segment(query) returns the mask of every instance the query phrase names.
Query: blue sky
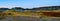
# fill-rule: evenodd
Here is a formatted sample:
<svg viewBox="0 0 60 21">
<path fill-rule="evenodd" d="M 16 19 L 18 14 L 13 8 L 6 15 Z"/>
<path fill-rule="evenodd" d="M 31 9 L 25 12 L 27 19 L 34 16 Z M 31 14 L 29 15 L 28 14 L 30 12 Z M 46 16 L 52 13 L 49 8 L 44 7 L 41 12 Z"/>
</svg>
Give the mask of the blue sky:
<svg viewBox="0 0 60 21">
<path fill-rule="evenodd" d="M 44 6 L 55 6 L 60 5 L 60 0 L 0 0 L 0 7 L 4 7 L 9 8 L 16 7 L 14 6 L 25 8 L 31 8 Z"/>
</svg>

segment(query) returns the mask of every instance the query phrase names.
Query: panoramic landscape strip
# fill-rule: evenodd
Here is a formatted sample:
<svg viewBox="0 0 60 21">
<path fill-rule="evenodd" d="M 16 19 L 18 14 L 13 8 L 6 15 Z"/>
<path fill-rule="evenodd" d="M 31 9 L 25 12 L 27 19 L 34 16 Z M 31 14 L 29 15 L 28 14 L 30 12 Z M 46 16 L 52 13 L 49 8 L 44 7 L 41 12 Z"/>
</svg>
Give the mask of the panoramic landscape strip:
<svg viewBox="0 0 60 21">
<path fill-rule="evenodd" d="M 53 21 L 52 19 L 56 19 L 56 20 L 60 18 L 60 6 L 49 6 L 45 7 L 41 7 L 29 9 L 27 7 L 26 9 L 19 7 L 15 7 L 10 9 L 8 8 L 0 8 L 0 20 L 3 21 L 49 21 L 49 20 Z M 48 19 L 48 20 L 47 20 L 47 19 Z"/>
</svg>

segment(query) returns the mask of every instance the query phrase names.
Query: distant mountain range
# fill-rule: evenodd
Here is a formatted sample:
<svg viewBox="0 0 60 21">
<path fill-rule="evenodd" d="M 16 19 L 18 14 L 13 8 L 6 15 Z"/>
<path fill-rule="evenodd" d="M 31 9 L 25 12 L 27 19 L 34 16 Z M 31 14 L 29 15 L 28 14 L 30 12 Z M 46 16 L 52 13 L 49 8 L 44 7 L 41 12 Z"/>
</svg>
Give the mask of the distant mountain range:
<svg viewBox="0 0 60 21">
<path fill-rule="evenodd" d="M 2 9 L 2 11 L 9 10 L 59 10 L 60 8 L 60 6 L 44 6 L 46 7 L 41 7 L 29 9 L 30 8 L 23 9 L 25 8 L 18 7 L 10 8 L 12 9 L 6 8 L 0 8 L 0 12 Z"/>
<path fill-rule="evenodd" d="M 49 6 L 45 7 L 40 7 L 36 9 L 45 10 L 59 10 L 60 8 L 60 6 Z"/>
</svg>

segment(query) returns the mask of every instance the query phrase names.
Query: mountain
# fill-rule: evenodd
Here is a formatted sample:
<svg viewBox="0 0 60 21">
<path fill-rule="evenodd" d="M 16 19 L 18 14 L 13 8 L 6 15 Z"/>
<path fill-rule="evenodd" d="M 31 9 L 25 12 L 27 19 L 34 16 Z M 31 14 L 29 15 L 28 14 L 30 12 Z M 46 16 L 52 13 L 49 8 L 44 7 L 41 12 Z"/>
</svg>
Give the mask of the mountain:
<svg viewBox="0 0 60 21">
<path fill-rule="evenodd" d="M 60 6 L 48 6 L 44 7 L 34 8 L 32 9 L 39 10 L 59 10 L 60 8 Z"/>
</svg>

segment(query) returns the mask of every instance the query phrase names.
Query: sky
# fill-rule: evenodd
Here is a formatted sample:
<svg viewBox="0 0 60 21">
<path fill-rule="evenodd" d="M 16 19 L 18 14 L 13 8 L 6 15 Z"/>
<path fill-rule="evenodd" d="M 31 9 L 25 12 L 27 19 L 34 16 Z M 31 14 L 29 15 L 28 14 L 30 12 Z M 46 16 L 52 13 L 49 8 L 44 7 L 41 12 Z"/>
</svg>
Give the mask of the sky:
<svg viewBox="0 0 60 21">
<path fill-rule="evenodd" d="M 17 7 L 28 8 L 32 8 L 44 6 L 59 6 L 60 4 L 60 0 L 0 0 L 0 8 L 4 8 L 2 7 L 7 8 Z"/>
</svg>

